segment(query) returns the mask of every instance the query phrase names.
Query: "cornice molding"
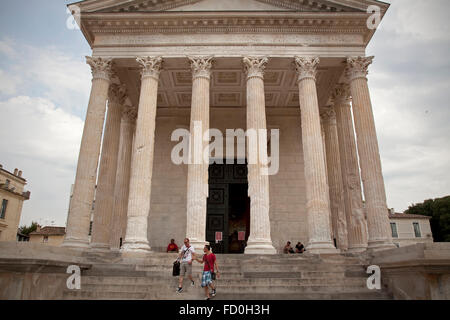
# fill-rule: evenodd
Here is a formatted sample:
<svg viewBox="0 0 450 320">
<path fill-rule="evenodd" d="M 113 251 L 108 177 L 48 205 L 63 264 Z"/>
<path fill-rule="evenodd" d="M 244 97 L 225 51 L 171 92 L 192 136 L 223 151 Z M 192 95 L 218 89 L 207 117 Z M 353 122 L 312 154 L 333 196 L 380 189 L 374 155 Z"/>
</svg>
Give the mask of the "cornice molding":
<svg viewBox="0 0 450 320">
<path fill-rule="evenodd" d="M 114 0 L 89 0 L 75 4 L 81 7 L 82 12 L 140 12 L 138 11 L 149 12 L 172 10 L 185 6 L 202 2 L 204 0 Z M 364 11 L 370 4 L 375 4 L 381 7 L 383 11 L 386 11 L 389 5 L 380 1 L 368 0 L 317 0 L 313 1 L 303 0 L 296 1 L 284 0 L 254 0 L 279 9 L 283 9 L 289 11 L 323 11 L 327 12 L 354 11 Z M 241 7 L 240 10 L 246 10 Z"/>
<path fill-rule="evenodd" d="M 95 38 L 95 34 L 146 34 L 165 33 L 169 34 L 198 33 L 216 34 L 225 33 L 241 34 L 246 33 L 267 33 L 328 34 L 332 33 L 345 34 L 361 34 L 367 37 L 370 32 L 366 24 L 367 14 L 345 14 L 331 17 L 327 14 L 309 14 L 299 17 L 298 14 L 290 15 L 284 14 L 280 15 L 274 14 L 270 16 L 257 14 L 250 16 L 236 14 L 219 16 L 215 13 L 210 15 L 179 15 L 173 14 L 167 15 L 163 14 L 150 17 L 135 13 L 136 14 L 112 15 L 85 15 L 82 21 L 83 30 L 88 31 L 90 40 Z"/>
</svg>

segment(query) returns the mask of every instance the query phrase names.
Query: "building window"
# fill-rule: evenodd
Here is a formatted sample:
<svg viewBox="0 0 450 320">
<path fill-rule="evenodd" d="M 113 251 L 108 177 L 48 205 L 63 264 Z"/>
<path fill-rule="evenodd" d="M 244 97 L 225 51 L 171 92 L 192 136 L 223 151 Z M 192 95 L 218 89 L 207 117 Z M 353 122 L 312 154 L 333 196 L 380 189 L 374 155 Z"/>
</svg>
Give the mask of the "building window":
<svg viewBox="0 0 450 320">
<path fill-rule="evenodd" d="M 1 219 L 5 219 L 6 212 L 8 201 L 9 200 L 3 199 L 0 213 L 0 217 Z"/>
<path fill-rule="evenodd" d="M 48 236 L 44 236 L 43 238 L 43 242 L 46 243 L 48 243 Z"/>
<path fill-rule="evenodd" d="M 420 238 L 421 237 L 421 233 L 419 223 L 415 222 L 413 224 L 415 236 L 416 238 Z"/>
<path fill-rule="evenodd" d="M 394 238 L 398 238 L 397 226 L 396 223 L 390 223 L 392 233 L 392 237 Z"/>
</svg>

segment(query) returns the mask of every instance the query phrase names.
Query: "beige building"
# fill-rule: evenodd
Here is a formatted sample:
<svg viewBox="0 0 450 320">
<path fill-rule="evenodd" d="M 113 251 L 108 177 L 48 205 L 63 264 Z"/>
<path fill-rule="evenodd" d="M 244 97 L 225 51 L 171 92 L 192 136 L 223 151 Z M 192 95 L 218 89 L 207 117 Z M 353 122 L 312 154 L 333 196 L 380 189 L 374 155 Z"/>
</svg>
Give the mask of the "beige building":
<svg viewBox="0 0 450 320">
<path fill-rule="evenodd" d="M 47 226 L 42 228 L 38 226 L 37 230 L 31 233 L 30 234 L 30 242 L 35 243 L 42 243 L 51 246 L 60 246 L 63 242 L 65 234 L 65 228 L 61 227 Z"/>
<path fill-rule="evenodd" d="M 431 217 L 422 215 L 417 215 L 401 213 L 394 213 L 390 212 L 389 216 L 392 235 L 393 240 L 394 244 L 400 247 L 411 245 L 418 243 L 433 243 L 433 238 L 430 223 Z"/>
<path fill-rule="evenodd" d="M 0 241 L 16 241 L 17 238 L 18 228 L 22 212 L 23 202 L 30 199 L 30 191 L 25 192 L 24 188 L 26 184 L 26 180 L 22 176 L 22 171 L 15 169 L 13 173 L 6 170 L 0 164 Z"/>
<path fill-rule="evenodd" d="M 94 75 L 79 157 L 64 246 L 105 250 L 122 247 L 125 252 L 163 251 L 172 237 L 179 243 L 187 236 L 198 250 L 207 242 L 212 244 L 215 252 L 258 254 L 273 254 L 280 251 L 287 240 L 304 242 L 311 253 L 359 252 L 393 247 L 378 145 L 368 83 L 368 69 L 374 58 L 366 55 L 366 48 L 375 31 L 368 8 L 375 4 L 383 17 L 389 4 L 373 0 L 294 1 L 288 0 L 162 0 L 158 1 L 88 0 L 73 4 L 81 29 L 92 49 L 92 57 L 86 57 Z M 202 152 L 209 144 L 200 137 L 214 128 L 224 136 L 228 130 L 268 132 L 269 139 L 261 135 L 256 139 L 233 139 L 224 152 L 207 153 L 206 162 L 202 160 Z M 190 161 L 178 162 L 179 147 L 191 135 L 191 150 L 182 154 Z M 267 149 L 271 157 L 270 166 L 279 164 L 274 173 L 267 175 Z M 95 204 L 91 239 L 89 229 L 94 192 Z M 243 145 L 247 148 L 241 153 L 231 152 Z"/>
</svg>

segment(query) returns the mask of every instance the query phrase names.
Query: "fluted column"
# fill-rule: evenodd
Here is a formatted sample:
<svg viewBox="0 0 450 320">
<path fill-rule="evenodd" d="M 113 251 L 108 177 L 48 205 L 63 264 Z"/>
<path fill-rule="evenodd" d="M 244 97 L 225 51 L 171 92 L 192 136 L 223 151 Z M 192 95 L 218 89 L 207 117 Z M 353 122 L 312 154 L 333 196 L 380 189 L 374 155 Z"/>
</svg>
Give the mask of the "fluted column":
<svg viewBox="0 0 450 320">
<path fill-rule="evenodd" d="M 203 152 L 209 145 L 209 141 L 203 141 L 203 136 L 209 130 L 210 108 L 210 83 L 212 63 L 213 57 L 189 57 L 193 76 L 193 79 L 190 130 L 191 134 L 190 149 L 190 163 L 188 167 L 187 188 L 187 214 L 186 237 L 190 239 L 190 242 L 198 252 L 202 252 L 203 248 L 206 243 L 206 228 L 207 200 L 209 192 L 208 175 L 209 163 L 205 163 L 203 156 Z"/>
<path fill-rule="evenodd" d="M 151 250 L 148 240 L 148 219 L 150 208 L 154 151 L 155 129 L 155 124 L 157 108 L 157 96 L 159 77 L 162 61 L 162 57 L 145 57 L 136 59 L 142 68 L 141 87 L 135 138 L 132 155 L 129 195 L 127 217 L 127 226 L 126 237 L 123 246 L 123 251 L 140 252 L 147 252 Z"/>
<path fill-rule="evenodd" d="M 114 203 L 114 191 L 116 178 L 117 164 L 120 134 L 121 110 L 125 99 L 125 88 L 116 84 L 111 84 L 109 92 L 109 96 L 108 109 L 103 140 L 100 164 L 95 203 L 92 233 L 91 244 L 91 248 L 95 250 L 110 250 L 109 242 L 111 229 L 111 222 Z"/>
<path fill-rule="evenodd" d="M 133 136 L 135 131 L 135 127 L 137 115 L 137 109 L 131 105 L 123 108 L 122 113 L 118 159 L 115 188 L 114 193 L 114 205 L 112 227 L 110 239 L 111 248 L 117 249 L 120 248 L 120 240 L 122 237 L 122 243 L 125 238 L 127 221 L 127 212 L 129 192 L 132 150 Z"/>
<path fill-rule="evenodd" d="M 367 225 L 364 214 L 362 198 L 361 182 L 357 154 L 353 123 L 348 86 L 344 84 L 339 84 L 333 92 L 332 96 L 334 104 L 334 110 L 336 114 L 338 136 L 341 164 L 342 178 L 344 190 L 345 208 L 347 225 L 348 241 L 348 252 L 361 252 L 367 250 Z"/>
<path fill-rule="evenodd" d="M 316 81 L 316 70 L 319 63 L 319 58 L 310 58 L 296 57 L 295 60 L 298 77 L 299 94 L 301 114 L 302 136 L 306 186 L 307 209 L 309 240 L 307 250 L 312 253 L 333 253 L 337 252 L 331 238 L 330 208 L 329 203 L 328 190 L 326 174 L 324 148 L 321 133 L 320 117 L 317 94 Z"/>
<path fill-rule="evenodd" d="M 92 204 L 93 204 L 102 135 L 106 109 L 106 104 L 110 82 L 112 60 L 108 59 L 86 57 L 87 63 L 91 66 L 93 78 L 89 103 L 85 121 L 78 162 L 77 170 L 71 203 L 67 221 L 66 234 L 63 246 L 78 248 L 89 248 L 89 232 Z"/>
<path fill-rule="evenodd" d="M 347 75 L 349 79 L 352 99 L 353 111 L 356 132 L 358 152 L 360 160 L 361 174 L 363 183 L 367 216 L 368 234 L 369 232 L 368 245 L 368 249 L 386 249 L 395 247 L 392 241 L 388 213 L 385 189 L 375 125 L 367 80 L 368 66 L 373 62 L 373 57 L 356 57 L 347 59 Z"/>
<path fill-rule="evenodd" d="M 245 57 L 243 61 L 247 77 L 247 131 L 254 131 L 258 138 L 251 141 L 249 138 L 249 143 L 254 143 L 248 146 L 248 152 L 256 154 L 249 155 L 248 174 L 248 181 L 249 185 L 248 194 L 251 200 L 250 215 L 250 233 L 245 250 L 245 254 L 275 254 L 276 250 L 272 244 L 270 228 L 269 205 L 269 178 L 267 174 L 263 174 L 265 165 L 261 160 L 261 153 L 267 157 L 267 140 L 262 141 L 259 137 L 262 131 L 266 132 L 266 118 L 264 84 L 264 71 L 268 60 L 267 58 Z"/>
<path fill-rule="evenodd" d="M 336 238 L 337 248 L 344 251 L 348 249 L 347 230 L 347 226 L 345 212 L 345 206 L 341 167 L 339 146 L 335 111 L 328 107 L 329 108 L 324 108 L 321 114 L 325 136 L 325 142 L 326 156 L 330 201 L 331 216 L 333 232 Z"/>
</svg>

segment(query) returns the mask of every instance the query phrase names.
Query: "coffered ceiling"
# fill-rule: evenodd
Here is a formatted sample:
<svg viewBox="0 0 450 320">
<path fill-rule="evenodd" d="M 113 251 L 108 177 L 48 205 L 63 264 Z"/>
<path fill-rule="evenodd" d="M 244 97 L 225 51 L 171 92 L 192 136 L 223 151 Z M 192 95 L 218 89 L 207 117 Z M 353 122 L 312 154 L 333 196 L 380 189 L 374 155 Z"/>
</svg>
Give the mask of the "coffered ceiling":
<svg viewBox="0 0 450 320">
<path fill-rule="evenodd" d="M 211 107 L 246 107 L 246 77 L 243 69 L 242 60 L 238 58 L 224 58 L 215 60 L 211 79 L 210 100 Z M 191 108 L 192 76 L 188 59 L 164 59 L 163 69 L 161 73 L 158 94 L 158 108 Z M 296 83 L 296 74 L 293 59 L 274 58 L 268 62 L 265 74 L 265 85 L 266 107 L 290 107 L 295 108 L 299 107 L 298 87 Z M 339 59 L 326 59 L 321 61 L 318 71 L 317 78 L 318 97 L 320 106 L 326 105 L 330 96 L 331 91 L 343 73 L 343 66 Z M 121 82 L 126 84 L 132 104 L 138 105 L 140 81 L 139 67 L 134 61 L 120 60 L 116 62 L 116 69 Z"/>
</svg>

